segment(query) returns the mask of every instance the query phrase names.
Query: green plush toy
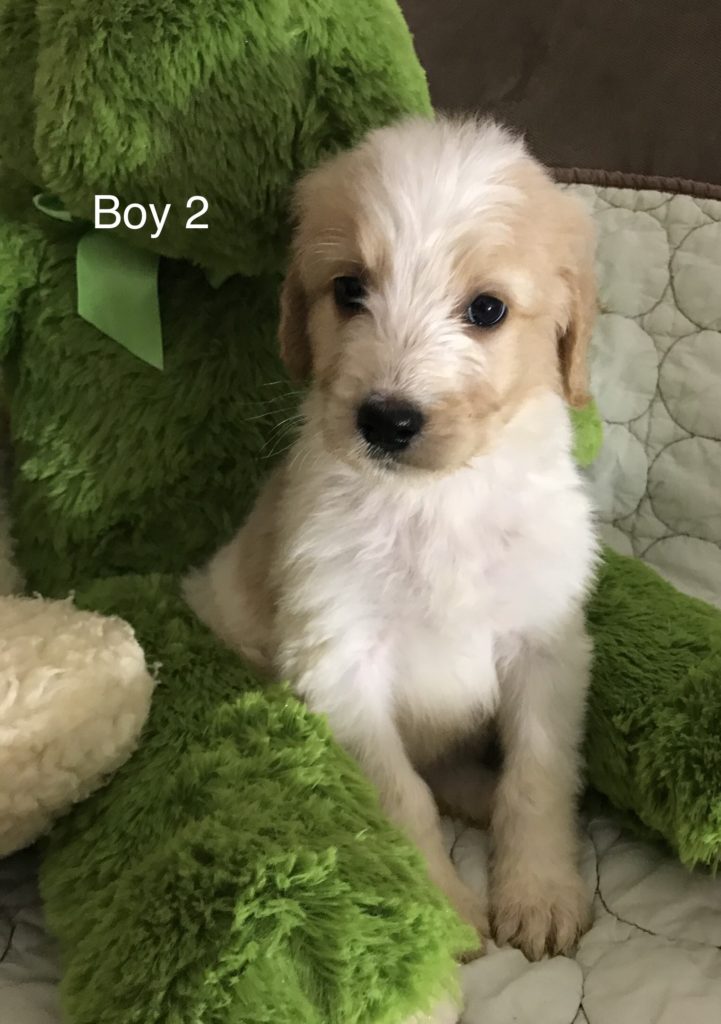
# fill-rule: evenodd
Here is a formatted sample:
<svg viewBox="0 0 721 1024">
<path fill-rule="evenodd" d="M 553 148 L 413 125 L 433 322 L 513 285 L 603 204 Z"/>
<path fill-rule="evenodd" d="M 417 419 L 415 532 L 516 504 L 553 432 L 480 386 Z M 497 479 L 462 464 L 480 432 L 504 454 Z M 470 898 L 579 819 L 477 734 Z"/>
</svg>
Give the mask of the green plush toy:
<svg viewBox="0 0 721 1024">
<path fill-rule="evenodd" d="M 278 290 L 288 234 L 287 201 L 293 179 L 325 154 L 402 113 L 430 111 L 425 82 L 395 0 L 349 5 L 339 0 L 128 0 L 120 5 L 84 0 L 0 0 L 0 345 L 13 448 L 11 498 L 18 556 L 31 588 L 53 597 L 75 589 L 77 604 L 130 621 L 160 681 L 141 748 L 108 785 L 55 827 L 45 857 L 42 881 L 49 925 L 60 940 L 64 965 L 62 999 L 70 1024 L 285 1024 L 392 1024 L 425 1007 L 451 984 L 454 959 L 470 936 L 426 879 L 417 854 L 382 817 L 372 791 L 318 721 L 281 688 L 266 688 L 194 620 L 177 593 L 177 575 L 205 558 L 242 518 L 275 453 L 287 444 L 285 423 L 296 402 L 277 360 L 275 336 Z M 589 612 L 598 650 L 589 724 L 589 774 L 594 785 L 667 839 L 687 862 L 717 863 L 720 853 L 721 615 L 677 593 L 640 564 L 608 554 Z M 163 228 L 88 232 L 96 193 L 170 210 Z M 591 460 L 600 435 L 591 409 L 577 425 L 579 461 Z M 132 325 L 151 323 L 156 270 L 161 322 L 141 346 Z M 206 230 L 186 228 L 192 196 L 204 197 Z"/>
</svg>

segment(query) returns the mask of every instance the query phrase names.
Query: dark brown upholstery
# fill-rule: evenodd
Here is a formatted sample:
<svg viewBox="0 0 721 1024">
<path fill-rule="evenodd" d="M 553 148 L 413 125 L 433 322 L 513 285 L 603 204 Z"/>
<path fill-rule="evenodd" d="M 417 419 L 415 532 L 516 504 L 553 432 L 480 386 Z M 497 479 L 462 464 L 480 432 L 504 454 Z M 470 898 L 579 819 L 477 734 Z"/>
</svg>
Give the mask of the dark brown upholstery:
<svg viewBox="0 0 721 1024">
<path fill-rule="evenodd" d="M 440 110 L 484 110 L 525 131 L 534 151 L 550 166 L 602 169 L 606 171 L 689 179 L 721 186 L 721 0 L 443 0 L 399 0 L 414 34 L 419 55 L 427 71 L 434 103 Z"/>
</svg>

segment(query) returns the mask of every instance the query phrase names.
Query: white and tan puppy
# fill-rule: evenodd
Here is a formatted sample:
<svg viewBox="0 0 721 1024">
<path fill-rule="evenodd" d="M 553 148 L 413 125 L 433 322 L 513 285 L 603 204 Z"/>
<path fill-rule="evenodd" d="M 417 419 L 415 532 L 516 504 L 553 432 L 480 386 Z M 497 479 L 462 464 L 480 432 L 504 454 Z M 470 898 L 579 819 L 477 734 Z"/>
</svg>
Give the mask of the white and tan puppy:
<svg viewBox="0 0 721 1024">
<path fill-rule="evenodd" d="M 336 736 L 377 786 L 385 811 L 421 847 L 432 878 L 466 918 L 485 931 L 486 907 L 461 881 L 444 849 L 433 787 L 450 809 L 483 821 L 489 797 L 494 846 L 490 909 L 496 938 L 517 945 L 531 958 L 569 949 L 587 924 L 588 906 L 578 872 L 575 803 L 590 654 L 582 607 L 597 555 L 591 509 L 573 461 L 568 406 L 586 402 L 585 354 L 594 313 L 593 240 L 588 218 L 574 200 L 556 188 L 519 139 L 490 122 L 414 119 L 374 132 L 356 149 L 336 156 L 304 178 L 297 192 L 298 230 L 282 298 L 281 347 L 290 372 L 310 381 L 300 436 L 235 539 L 186 584 L 189 600 L 204 620 L 239 652 L 288 679 L 312 710 L 326 715 Z M 495 791 L 468 754 L 480 754 L 481 735 L 492 720 L 497 726 L 504 758 Z"/>
</svg>

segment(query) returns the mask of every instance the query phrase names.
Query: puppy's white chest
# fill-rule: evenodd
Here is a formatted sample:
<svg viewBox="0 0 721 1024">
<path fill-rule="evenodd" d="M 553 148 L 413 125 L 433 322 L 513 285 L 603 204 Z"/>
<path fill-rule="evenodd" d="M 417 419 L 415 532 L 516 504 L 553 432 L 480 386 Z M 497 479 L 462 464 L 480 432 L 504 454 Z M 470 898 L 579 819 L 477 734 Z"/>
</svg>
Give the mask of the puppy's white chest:
<svg viewBox="0 0 721 1024">
<path fill-rule="evenodd" d="M 294 643 L 284 666 L 293 675 L 303 674 L 304 686 L 317 687 L 307 658 L 295 656 L 307 645 L 324 654 L 335 669 L 323 685 L 357 688 L 359 699 L 392 709 L 419 750 L 426 737 L 438 732 L 457 735 L 494 711 L 498 698 L 497 653 L 501 648 L 506 659 L 517 637 L 554 631 L 583 593 L 595 549 L 587 500 L 563 451 L 557 467 L 539 474 L 535 469 L 486 459 L 484 463 L 419 489 L 381 481 L 370 486 L 362 476 L 338 470 L 305 491 L 309 499 L 288 549 L 283 578 L 292 580 L 285 603 L 304 633 L 302 644 Z"/>
<path fill-rule="evenodd" d="M 384 612 L 395 640 L 394 692 L 397 702 L 405 706 L 413 717 L 454 720 L 474 709 L 480 712 L 492 711 L 498 694 L 493 652 L 493 631 L 490 568 L 470 525 L 442 518 L 435 522 L 418 523 L 412 519 L 396 536 L 394 554 L 384 590 Z"/>
<path fill-rule="evenodd" d="M 352 609 L 346 620 L 349 632 L 366 632 L 369 642 L 380 646 L 391 677 L 394 700 L 420 717 L 457 718 L 475 709 L 482 714 L 493 710 L 498 694 L 494 647 L 499 638 L 545 626 L 557 618 L 583 583 L 584 567 L 566 554 L 574 533 L 586 529 L 584 505 L 573 495 L 527 494 L 522 500 L 516 490 L 494 487 L 485 476 L 470 473 L 457 483 L 417 501 L 411 497 L 394 500 L 375 495 L 360 501 L 348 495 L 347 513 L 338 520 L 338 500 L 333 502 L 328 541 L 336 556 L 330 575 L 337 605 Z M 527 505 L 536 513 L 529 517 Z"/>
<path fill-rule="evenodd" d="M 493 654 L 493 636 L 487 625 L 460 616 L 441 620 L 409 623 L 400 629 L 396 646 L 396 660 L 393 684 L 394 703 L 404 722 L 417 723 L 413 731 L 418 732 L 418 725 L 431 724 L 442 731 L 457 734 L 471 729 L 479 718 L 485 718 L 494 711 L 498 695 L 498 683 Z"/>
</svg>

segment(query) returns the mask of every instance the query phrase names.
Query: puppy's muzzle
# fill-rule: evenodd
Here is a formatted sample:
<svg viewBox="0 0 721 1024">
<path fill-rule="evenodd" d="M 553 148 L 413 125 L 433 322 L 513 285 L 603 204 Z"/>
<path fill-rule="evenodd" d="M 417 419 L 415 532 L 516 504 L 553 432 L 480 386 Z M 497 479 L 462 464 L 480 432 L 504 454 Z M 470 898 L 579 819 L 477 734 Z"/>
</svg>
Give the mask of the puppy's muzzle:
<svg viewBox="0 0 721 1024">
<path fill-rule="evenodd" d="M 371 395 L 358 407 L 356 420 L 358 432 L 369 447 L 371 455 L 387 455 L 396 456 L 403 452 L 423 429 L 425 418 L 422 412 L 414 405 L 401 399 L 376 395 Z"/>
</svg>

